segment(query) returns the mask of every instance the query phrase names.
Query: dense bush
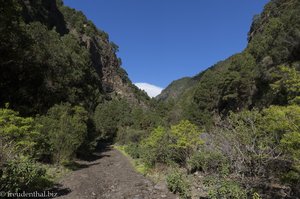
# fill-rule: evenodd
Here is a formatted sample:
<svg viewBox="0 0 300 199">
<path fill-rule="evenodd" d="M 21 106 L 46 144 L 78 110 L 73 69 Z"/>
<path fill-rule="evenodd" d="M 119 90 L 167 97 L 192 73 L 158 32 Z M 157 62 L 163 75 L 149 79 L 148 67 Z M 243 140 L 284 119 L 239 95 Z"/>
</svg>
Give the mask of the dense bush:
<svg viewBox="0 0 300 199">
<path fill-rule="evenodd" d="M 132 121 L 130 115 L 130 107 L 127 101 L 122 99 L 115 99 L 113 100 L 104 102 L 104 103 L 99 104 L 96 108 L 95 112 L 94 117 L 95 124 L 98 136 L 103 139 L 111 139 L 115 137 L 116 136 L 119 129 L 124 126 L 128 126 L 132 124 Z"/>
<path fill-rule="evenodd" d="M 165 128 L 161 127 L 157 127 L 157 128 L 153 130 L 148 138 L 147 138 L 141 142 L 141 150 L 142 148 L 141 156 L 144 162 L 149 166 L 154 166 L 156 162 L 168 163 L 170 160 L 170 155 L 171 151 L 168 144 L 168 138 L 167 131 Z"/>
<path fill-rule="evenodd" d="M 204 151 L 200 150 L 201 151 L 198 151 L 188 160 L 189 168 L 191 171 L 192 172 L 198 171 L 209 172 L 221 172 L 224 166 L 225 167 L 228 163 L 226 157 L 221 153 L 217 151 L 213 151 L 205 150 Z"/>
<path fill-rule="evenodd" d="M 188 121 L 182 121 L 178 124 L 173 126 L 169 129 L 161 127 L 158 127 L 151 132 L 150 136 L 145 139 L 141 142 L 142 158 L 148 165 L 153 165 L 158 162 L 163 163 L 169 163 L 173 162 L 184 165 L 186 162 L 198 148 L 202 144 L 202 140 L 200 138 L 200 132 L 196 126 Z"/>
<path fill-rule="evenodd" d="M 170 129 L 159 127 L 153 130 L 148 138 L 144 139 L 141 144 L 142 150 L 142 157 L 149 165 L 153 165 L 157 162 L 167 163 L 174 162 L 181 164 L 186 163 L 186 160 L 192 156 L 192 155 L 198 148 L 202 143 L 200 136 L 201 133 L 196 126 L 188 121 L 181 121 L 179 124 L 171 126 Z"/>
<path fill-rule="evenodd" d="M 125 148 L 125 152 L 127 152 L 131 157 L 136 159 L 139 158 L 140 158 L 141 151 L 140 150 L 140 146 L 136 143 L 132 143 L 128 144 Z"/>
<path fill-rule="evenodd" d="M 185 163 L 199 147 L 203 142 L 200 137 L 201 133 L 202 133 L 197 126 L 186 120 L 182 120 L 184 121 L 179 122 L 179 124 L 171 126 L 169 137 L 169 145 L 172 151 L 172 159 L 179 163 Z"/>
<path fill-rule="evenodd" d="M 13 160 L 7 162 L 4 168 L 0 169 L 0 191 L 8 191 L 13 192 L 28 191 L 26 192 L 32 191 L 43 190 L 47 187 L 51 187 L 52 183 L 48 178 L 46 174 L 46 170 L 38 164 L 29 159 L 24 157 L 20 157 L 20 158 Z"/>
<path fill-rule="evenodd" d="M 173 169 L 167 176 L 166 178 L 168 189 L 174 193 L 179 193 L 180 197 L 185 199 L 190 198 L 190 185 L 187 179 L 187 176 L 177 169 Z"/>
<path fill-rule="evenodd" d="M 44 143 L 49 145 L 50 149 L 45 149 L 45 147 L 41 145 L 41 150 L 43 149 L 48 151 L 50 153 L 52 161 L 57 163 L 61 163 L 64 161 L 68 161 L 75 153 L 78 148 L 83 142 L 85 138 L 87 131 L 87 125 L 86 123 L 88 118 L 87 113 L 82 107 L 78 106 L 73 107 L 69 104 L 62 104 L 60 105 L 56 105 L 51 108 L 45 116 L 40 117 L 38 121 L 41 125 L 41 132 L 45 138 Z"/>
<path fill-rule="evenodd" d="M 272 75 L 276 76 L 275 77 L 277 81 L 276 81 L 272 84 L 271 85 L 273 92 L 273 93 L 276 97 L 275 103 L 276 102 L 280 104 L 296 104 L 300 105 L 300 72 L 295 69 L 297 68 L 294 67 L 280 66 L 278 71 Z"/>
<path fill-rule="evenodd" d="M 213 178 L 207 179 L 206 184 L 209 188 L 209 198 L 214 199 L 246 199 L 247 197 L 247 192 L 236 182 L 231 180 L 221 179 L 216 178 L 212 177 Z"/>
<path fill-rule="evenodd" d="M 121 128 L 119 129 L 117 134 L 116 141 L 117 142 L 120 144 L 138 143 L 144 138 L 146 137 L 147 133 L 147 131 L 143 130 L 136 129 L 128 127 L 126 128 Z"/>
<path fill-rule="evenodd" d="M 219 148 L 228 160 L 230 170 L 240 179 L 244 179 L 255 177 L 263 181 L 272 178 L 282 183 L 289 184 L 294 192 L 297 193 L 297 185 L 299 181 L 300 172 L 299 167 L 299 149 L 300 109 L 299 105 L 291 105 L 289 106 L 272 106 L 261 111 L 254 110 L 250 111 L 242 111 L 238 113 L 232 113 L 224 120 L 220 120 L 216 122 L 216 126 L 210 131 L 210 147 Z M 192 157 L 192 164 L 202 168 L 203 164 L 196 164 Z M 195 157 L 195 159 L 203 157 Z"/>
<path fill-rule="evenodd" d="M 10 192 L 40 190 L 51 185 L 51 181 L 47 179 L 46 172 L 41 166 L 32 160 L 36 156 L 38 152 L 37 148 L 39 139 L 41 135 L 36 127 L 35 122 L 33 118 L 26 118 L 22 117 L 16 112 L 7 108 L 3 109 L 0 109 L 0 191 L 12 191 Z"/>
<path fill-rule="evenodd" d="M 36 128 L 33 118 L 28 117 L 26 118 L 19 116 L 19 113 L 7 108 L 9 107 L 7 103 L 7 107 L 3 109 L 0 109 L 0 140 L 1 144 L 0 147 L 4 147 L 6 145 L 11 145 L 18 150 L 22 151 L 22 153 L 33 156 L 35 152 L 35 145 L 37 144 L 37 140 L 39 136 L 39 133 Z M 0 154 L 1 152 L 3 150 L 0 150 Z"/>
<path fill-rule="evenodd" d="M 281 175 L 283 179 L 287 182 L 295 184 L 299 184 L 300 180 L 300 106 L 296 105 L 292 105 L 285 107 L 275 106 L 271 106 L 271 107 L 263 111 L 263 127 L 265 131 L 271 135 L 278 137 L 281 141 L 273 143 L 280 147 L 279 149 L 282 153 L 281 157 L 285 160 L 292 163 L 291 166 L 290 171 L 286 173 L 287 172 L 281 171 L 280 175 Z"/>
</svg>

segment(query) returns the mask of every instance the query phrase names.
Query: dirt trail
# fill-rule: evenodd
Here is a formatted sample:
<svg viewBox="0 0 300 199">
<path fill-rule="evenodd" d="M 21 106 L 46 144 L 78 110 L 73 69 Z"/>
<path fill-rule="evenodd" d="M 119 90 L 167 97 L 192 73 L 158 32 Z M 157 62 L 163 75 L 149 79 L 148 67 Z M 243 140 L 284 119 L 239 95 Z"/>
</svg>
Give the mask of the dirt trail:
<svg viewBox="0 0 300 199">
<path fill-rule="evenodd" d="M 177 198 L 175 194 L 170 193 L 164 185 L 156 185 L 148 179 L 135 171 L 128 159 L 117 150 L 109 148 L 109 149 L 101 153 L 95 154 L 95 159 L 91 161 L 79 161 L 80 169 L 77 170 L 71 173 L 60 181 L 61 186 L 57 188 L 60 196 L 58 198 L 82 199 L 86 198 L 113 199 L 161 199 L 159 198 L 173 199 Z"/>
</svg>

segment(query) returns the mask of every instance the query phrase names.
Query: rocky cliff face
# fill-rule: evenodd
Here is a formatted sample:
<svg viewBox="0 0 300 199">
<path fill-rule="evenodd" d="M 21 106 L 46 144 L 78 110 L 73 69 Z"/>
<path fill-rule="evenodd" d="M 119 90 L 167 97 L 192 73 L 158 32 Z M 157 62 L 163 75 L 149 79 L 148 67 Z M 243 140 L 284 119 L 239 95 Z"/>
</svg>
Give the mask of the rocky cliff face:
<svg viewBox="0 0 300 199">
<path fill-rule="evenodd" d="M 81 39 L 88 50 L 91 56 L 92 66 L 94 67 L 101 78 L 102 82 L 102 87 L 105 93 L 113 95 L 116 94 L 134 101 L 136 101 L 136 97 L 134 93 L 140 91 L 132 83 L 128 77 L 126 72 L 120 65 L 120 59 L 116 56 L 114 48 L 107 38 L 104 38 L 99 35 L 93 36 L 91 37 L 85 34 L 78 34 L 74 28 L 73 31 L 71 26 L 70 28 L 74 34 L 77 35 Z"/>
<path fill-rule="evenodd" d="M 94 67 L 101 80 L 101 87 L 104 93 L 111 97 L 118 96 L 124 97 L 134 103 L 139 103 L 144 105 L 149 98 L 146 94 L 138 89 L 130 80 L 125 70 L 121 66 L 121 60 L 116 55 L 118 48 L 118 46 L 109 41 L 109 37 L 107 33 L 96 28 L 94 24 L 85 17 L 83 13 L 67 7 L 60 1 L 50 0 L 23 0 L 21 2 L 23 6 L 23 14 L 26 23 L 34 21 L 38 21 L 46 25 L 50 29 L 54 28 L 60 35 L 71 34 L 81 41 L 81 45 L 86 48 L 90 55 L 91 66 Z"/>
</svg>

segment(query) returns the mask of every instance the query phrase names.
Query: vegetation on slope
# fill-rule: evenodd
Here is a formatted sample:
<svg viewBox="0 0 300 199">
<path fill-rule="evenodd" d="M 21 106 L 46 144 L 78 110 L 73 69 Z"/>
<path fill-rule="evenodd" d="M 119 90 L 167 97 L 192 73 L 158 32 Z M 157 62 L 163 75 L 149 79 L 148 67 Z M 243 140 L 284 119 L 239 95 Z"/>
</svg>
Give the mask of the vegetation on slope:
<svg viewBox="0 0 300 199">
<path fill-rule="evenodd" d="M 156 98 L 157 100 L 166 101 L 175 100 L 188 88 L 192 87 L 196 82 L 197 81 L 193 79 L 188 77 L 185 77 L 178 80 L 172 82 L 168 87 L 163 90 L 161 94 L 159 94 Z"/>
<path fill-rule="evenodd" d="M 158 98 L 160 102 L 164 101 L 167 108 L 165 117 L 168 126 L 155 128 L 149 136 L 138 142 L 132 141 L 127 143 L 127 150 L 132 156 L 141 160 L 153 168 L 158 167 L 162 164 L 176 169 L 171 170 L 167 180 L 170 190 L 177 192 L 184 198 L 194 197 L 225 198 L 291 198 L 299 196 L 300 173 L 299 166 L 299 128 L 300 64 L 300 34 L 300 2 L 293 0 L 273 0 L 265 6 L 263 13 L 254 17 L 249 34 L 249 43 L 244 51 L 216 64 L 193 78 L 194 82 L 189 85 L 189 79 L 183 79 L 173 82 Z M 188 133 L 193 127 L 180 128 L 180 135 L 184 138 L 185 142 L 179 144 L 172 139 L 172 129 L 177 128 L 184 120 L 189 120 L 196 127 L 202 129 L 191 138 Z M 203 145 L 192 144 L 194 148 L 188 156 L 185 151 L 186 142 L 199 138 L 203 141 Z M 178 154 L 184 154 L 184 159 L 176 158 Z"/>
<path fill-rule="evenodd" d="M 281 64 L 299 71 L 300 29 L 300 8 L 299 1 L 293 0 L 284 1 L 282 0 L 274 0 L 267 4 L 262 14 L 255 16 L 249 34 L 249 43 L 247 47 L 244 51 L 216 64 L 207 70 L 194 77 L 198 81 L 176 98 L 177 105 L 175 109 L 182 109 L 181 114 L 181 118 L 188 119 L 200 125 L 206 124 L 210 122 L 213 114 L 222 114 L 227 115 L 230 110 L 237 111 L 244 109 L 261 108 L 267 107 L 272 104 L 277 105 L 284 105 L 288 104 L 284 91 L 276 92 L 272 89 L 272 84 L 284 76 L 280 71 Z M 178 89 L 179 85 L 174 89 Z"/>
<path fill-rule="evenodd" d="M 109 126 L 111 121 L 106 122 L 99 112 L 100 111 L 117 115 L 124 107 L 126 112 L 132 107 L 143 112 L 150 104 L 150 98 L 131 83 L 125 70 L 121 68 L 121 61 L 115 54 L 118 50 L 118 46 L 109 40 L 108 34 L 100 30 L 80 12 L 63 5 L 62 1 L 48 0 L 17 0 L 7 1 L 1 0 L 0 25 L 0 108 L 0 161 L 0 191 L 22 191 L 41 190 L 47 187 L 51 186 L 52 176 L 48 176 L 44 163 L 52 164 L 58 167 L 72 163 L 73 158 L 78 157 L 87 158 L 95 149 L 99 141 L 113 137 L 122 126 L 116 121 L 113 131 Z M 115 108 L 116 112 L 106 108 Z M 95 118 L 100 120 L 96 123 Z"/>
<path fill-rule="evenodd" d="M 132 84 L 115 53 L 118 49 L 117 45 L 109 41 L 108 35 L 94 26 L 82 13 L 64 6 L 62 1 L 0 0 L 2 6 L 0 17 L 0 91 L 0 191 L 22 191 L 41 190 L 51 186 L 52 178 L 43 163 L 55 165 L 69 165 L 75 157 L 86 158 L 102 140 L 119 143 L 125 151 L 148 168 L 164 168 L 168 172 L 166 181 L 170 190 L 177 193 L 183 198 L 197 197 L 220 198 L 292 198 L 299 195 L 300 173 L 299 153 L 300 149 L 300 120 L 299 116 L 300 78 L 299 66 L 300 60 L 300 3 L 296 0 L 274 0 L 267 4 L 262 14 L 255 17 L 249 33 L 249 42 L 247 48 L 242 52 L 222 61 L 191 79 L 183 79 L 172 84 L 159 100 L 152 100 Z"/>
</svg>

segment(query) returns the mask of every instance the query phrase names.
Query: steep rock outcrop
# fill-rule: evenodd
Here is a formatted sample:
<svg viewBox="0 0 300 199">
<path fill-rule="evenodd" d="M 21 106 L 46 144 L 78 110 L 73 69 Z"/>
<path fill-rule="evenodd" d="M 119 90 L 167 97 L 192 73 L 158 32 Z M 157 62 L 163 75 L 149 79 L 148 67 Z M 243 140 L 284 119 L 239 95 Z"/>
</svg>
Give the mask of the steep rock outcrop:
<svg viewBox="0 0 300 199">
<path fill-rule="evenodd" d="M 117 96 L 123 97 L 127 99 L 132 103 L 145 105 L 149 99 L 146 93 L 138 89 L 130 80 L 125 70 L 121 66 L 121 60 L 117 57 L 116 53 L 119 47 L 109 40 L 109 37 L 107 33 L 96 28 L 94 24 L 86 18 L 84 14 L 81 12 L 63 5 L 62 1 L 48 0 L 39 0 L 35 1 L 31 0 L 24 0 L 20 1 L 23 8 L 22 14 L 26 23 L 38 21 L 45 25 L 50 29 L 55 29 L 60 35 L 69 34 L 74 35 L 87 50 L 90 55 L 91 66 L 97 71 L 97 73 L 101 80 L 101 85 L 99 85 L 104 93 L 108 96 L 112 97 Z"/>
<path fill-rule="evenodd" d="M 138 89 L 131 81 L 128 77 L 127 73 L 121 66 L 121 59 L 117 57 L 116 53 L 118 50 L 118 46 L 112 42 L 109 41 L 109 37 L 107 33 L 96 28 L 94 24 L 90 21 L 80 12 L 62 5 L 60 9 L 64 16 L 66 21 L 67 27 L 71 34 L 75 35 L 79 39 L 89 52 L 92 65 L 94 67 L 102 81 L 102 88 L 104 92 L 112 97 L 118 95 L 127 99 L 133 103 L 136 103 L 144 105 L 149 98 L 146 93 Z"/>
</svg>

